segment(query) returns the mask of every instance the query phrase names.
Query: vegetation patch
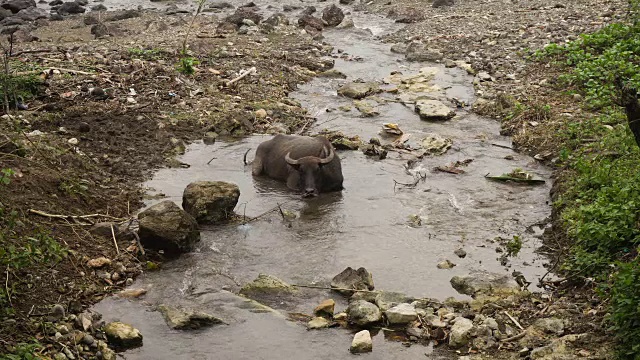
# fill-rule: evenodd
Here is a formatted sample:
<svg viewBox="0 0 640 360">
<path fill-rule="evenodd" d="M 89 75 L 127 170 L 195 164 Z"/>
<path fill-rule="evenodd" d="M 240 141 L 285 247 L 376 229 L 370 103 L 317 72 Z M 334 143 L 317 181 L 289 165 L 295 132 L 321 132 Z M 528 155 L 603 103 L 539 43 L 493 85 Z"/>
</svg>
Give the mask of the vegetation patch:
<svg viewBox="0 0 640 360">
<path fill-rule="evenodd" d="M 570 249 L 561 266 L 568 279 L 582 279 L 597 284 L 601 298 L 609 303 L 608 323 L 618 339 L 618 354 L 621 359 L 640 359 L 640 260 L 637 255 L 640 242 L 640 149 L 630 128 L 640 115 L 623 107 L 625 96 L 637 102 L 637 91 L 640 87 L 640 25 L 633 11 L 628 22 L 612 24 L 592 34 L 584 34 L 578 39 L 565 45 L 552 44 L 534 55 L 538 61 L 551 63 L 564 71 L 557 84 L 559 88 L 572 88 L 586 110 L 593 112 L 595 116 L 565 122 L 558 134 L 560 146 L 558 162 L 565 170 L 563 190 L 554 203 L 558 220 L 568 236 Z M 631 0 L 631 9 L 637 8 L 638 0 Z"/>
</svg>

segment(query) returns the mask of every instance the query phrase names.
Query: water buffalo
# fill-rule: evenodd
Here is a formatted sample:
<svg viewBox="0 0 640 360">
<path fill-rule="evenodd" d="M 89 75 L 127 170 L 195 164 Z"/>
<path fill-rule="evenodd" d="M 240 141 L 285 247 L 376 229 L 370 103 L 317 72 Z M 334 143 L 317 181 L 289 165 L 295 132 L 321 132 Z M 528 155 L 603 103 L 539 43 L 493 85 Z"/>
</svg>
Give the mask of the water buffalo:
<svg viewBox="0 0 640 360">
<path fill-rule="evenodd" d="M 258 146 L 252 166 L 252 172 L 253 176 L 265 175 L 276 180 L 285 181 L 288 188 L 302 192 L 304 197 L 316 196 L 320 193 L 343 190 L 343 178 L 340 159 L 336 154 L 330 142 L 325 138 L 320 136 L 316 137 L 278 134 L 271 139 L 262 143 Z"/>
</svg>

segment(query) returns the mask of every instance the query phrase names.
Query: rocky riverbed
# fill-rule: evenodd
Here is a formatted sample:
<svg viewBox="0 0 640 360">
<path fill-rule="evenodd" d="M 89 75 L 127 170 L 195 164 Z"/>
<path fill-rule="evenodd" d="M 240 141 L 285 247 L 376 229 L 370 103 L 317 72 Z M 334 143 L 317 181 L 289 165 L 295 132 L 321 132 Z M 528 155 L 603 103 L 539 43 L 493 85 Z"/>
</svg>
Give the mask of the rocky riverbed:
<svg viewBox="0 0 640 360">
<path fill-rule="evenodd" d="M 194 5 L 157 3 L 157 10 L 137 10 L 138 4 L 103 3 L 104 6 L 124 9 L 111 13 L 81 2 L 40 6 L 30 2 L 4 1 L 3 34 L 13 34 L 15 53 L 11 66 L 18 72 L 41 76 L 46 87 L 42 95 L 21 101 L 9 119 L 25 129 L 27 140 L 3 128 L 13 143 L 31 154 L 27 160 L 13 159 L 7 164 L 27 176 L 0 190 L 4 198 L 25 211 L 33 207 L 47 215 L 101 213 L 106 221 L 118 218 L 123 227 L 98 226 L 92 221 L 77 230 L 57 229 L 74 251 L 59 270 L 65 276 L 44 281 L 27 281 L 21 295 L 27 302 L 14 302 L 18 317 L 3 320 L 3 339 L 39 333 L 31 315 L 48 314 L 47 330 L 40 335 L 49 353 L 56 358 L 113 358 L 112 349 L 137 348 L 126 355 L 145 359 L 166 349 L 160 340 L 165 331 L 160 325 L 179 330 L 205 327 L 238 348 L 251 330 L 287 334 L 279 340 L 265 334 L 264 340 L 289 354 L 332 354 L 340 359 L 350 352 L 372 352 L 377 358 L 423 358 L 426 350 L 432 357 L 553 358 L 557 353 L 565 357 L 604 358 L 595 321 L 603 312 L 587 295 L 522 292 L 522 278 L 534 281 L 547 271 L 542 267 L 526 267 L 534 258 L 535 245 L 525 241 L 524 259 L 495 256 L 496 250 L 506 251 L 508 239 L 496 239 L 493 246 L 462 239 L 462 247 L 450 235 L 458 231 L 446 226 L 474 214 L 473 196 L 486 190 L 438 184 L 452 182 L 413 167 L 422 161 L 435 171 L 457 177 L 480 175 L 478 166 L 501 171 L 500 162 L 483 162 L 482 157 L 498 158 L 491 145 L 474 148 L 474 136 L 496 139 L 500 127 L 483 122 L 468 110 L 470 103 L 489 115 L 507 88 L 516 94 L 539 94 L 545 91 L 539 70 L 528 66 L 521 56 L 553 40 L 569 39 L 605 24 L 623 11 L 621 3 L 559 4 L 548 2 L 447 3 L 440 7 L 408 2 L 301 6 L 298 4 L 207 3 L 205 16 L 197 18 L 189 42 L 190 56 L 198 61 L 191 77 L 176 71 Z M 174 184 L 159 191 L 182 193 L 211 155 L 198 141 L 194 148 L 185 146 L 194 140 L 224 145 L 239 166 L 243 144 L 224 141 L 224 136 L 243 136 L 251 133 L 317 132 L 326 127 L 353 170 L 352 179 L 372 171 L 372 161 L 407 163 L 408 184 L 392 178 L 403 173 L 400 166 L 380 165 L 391 177 L 378 175 L 378 201 L 393 215 L 362 240 L 352 233 L 352 245 L 337 249 L 337 261 L 326 255 L 309 262 L 290 260 L 305 253 L 308 260 L 318 255 L 263 234 L 279 219 L 277 212 L 251 225 L 205 231 L 198 250 L 154 273 L 167 254 L 154 254 L 148 224 L 141 224 L 138 241 L 126 227 L 133 213 L 145 205 L 138 184 L 149 178 L 151 169 L 166 165 Z M 253 297 L 238 279 L 248 283 L 258 273 L 276 271 L 276 276 L 328 288 L 326 283 L 345 264 L 373 262 L 378 288 L 336 297 L 334 292 L 300 289 L 292 299 L 278 295 L 257 299 L 272 307 L 249 301 L 233 292 Z M 314 205 L 285 207 L 281 220 L 300 235 L 315 240 L 327 223 L 313 221 L 320 213 L 354 214 L 369 203 L 352 199 L 366 194 Z M 227 163 L 213 163 L 218 172 L 240 182 L 233 206 L 251 199 L 250 216 L 273 209 L 273 200 L 283 200 L 291 196 L 269 184 L 254 195 L 249 182 Z M 459 284 L 474 269 L 475 260 L 506 277 L 517 294 L 482 297 Z M 544 227 L 544 211 L 511 210 L 528 223 L 508 225 L 504 236 L 530 228 L 534 240 Z M 103 323 L 100 315 L 84 310 L 105 295 L 132 285 L 133 279 L 142 271 L 151 273 L 118 298 L 109 299 L 96 307 L 108 319 Z M 28 162 L 64 163 L 75 165 L 63 168 L 52 179 L 34 181 L 35 176 L 50 171 L 31 167 Z M 544 197 L 534 191 L 503 188 L 509 194 L 503 200 L 513 203 L 529 195 L 545 210 Z M 261 258 L 246 249 L 232 250 L 239 238 L 266 240 Z M 206 206 L 178 202 L 193 218 L 193 225 L 206 217 Z M 548 173 L 529 158 L 504 153 L 529 170 L 548 177 Z M 443 238 L 442 248 L 434 253 L 418 245 L 433 233 Z M 372 212 L 349 218 L 349 226 L 370 227 Z M 59 188 L 60 178 L 78 179 L 81 194 Z M 145 318 L 139 297 L 156 306 L 161 317 Z M 345 334 L 322 328 L 317 336 L 298 330 L 339 326 L 345 332 L 358 332 L 353 340 Z M 225 349 L 220 352 L 237 358 L 256 357 L 251 346 L 244 351 Z M 478 221 L 476 231 L 495 234 L 500 218 L 492 225 Z M 275 322 L 283 313 L 302 323 L 294 328 Z M 405 244 L 395 250 L 379 238 L 406 238 Z M 318 341 L 304 350 L 284 346 L 311 338 Z M 431 201 L 437 209 L 451 209 L 432 213 L 416 204 Z M 40 146 L 60 149 L 41 160 Z M 474 297 L 471 300 L 443 299 L 457 292 Z M 404 347 L 376 340 L 379 331 Z M 403 140 L 402 133 L 420 135 L 420 143 Z M 336 230 L 348 233 L 337 218 L 328 222 Z M 334 254 L 336 245 L 320 242 L 326 254 Z M 370 249 L 379 249 L 367 254 L 358 248 L 366 238 Z M 289 284 L 276 278 L 268 283 L 292 290 Z M 197 243 L 195 237 L 185 237 L 190 246 L 174 248 L 185 251 Z M 399 182 L 405 195 L 392 202 Z M 414 195 L 438 189 L 432 199 Z M 433 353 L 430 346 L 446 344 L 445 351 Z M 432 272 L 452 270 L 458 278 L 450 281 L 451 276 Z M 203 356 L 197 343 L 189 352 L 194 356 Z M 418 118 L 432 122 L 426 134 Z M 173 284 L 158 290 L 158 278 Z M 40 194 L 59 192 L 59 201 Z M 469 202 L 462 204 L 456 194 L 467 194 Z M 518 134 L 516 145 L 532 137 Z M 291 247 L 283 258 L 279 245 Z M 190 335 L 176 335 L 175 341 L 185 341 Z M 193 310 L 195 301 L 208 311 Z M 344 213 L 334 204 L 347 203 Z M 223 233 L 232 243 L 217 240 Z M 435 294 L 439 299 L 427 299 L 420 296 Z M 371 41 L 379 34 L 385 42 Z M 2 343 L 10 350 L 16 342 Z M 429 177 L 429 187 L 419 187 Z"/>
</svg>

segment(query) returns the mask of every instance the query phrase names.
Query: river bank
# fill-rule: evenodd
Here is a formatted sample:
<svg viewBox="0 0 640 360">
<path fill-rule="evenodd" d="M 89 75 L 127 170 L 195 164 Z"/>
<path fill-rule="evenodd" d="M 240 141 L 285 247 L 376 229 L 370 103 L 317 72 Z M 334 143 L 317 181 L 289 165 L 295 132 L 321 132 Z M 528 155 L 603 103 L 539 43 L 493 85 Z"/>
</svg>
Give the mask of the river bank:
<svg viewBox="0 0 640 360">
<path fill-rule="evenodd" d="M 11 169 L 19 170 L 3 190 L 3 199 L 29 219 L 28 208 L 55 215 L 61 208 L 74 209 L 68 213 L 82 215 L 98 213 L 124 219 L 143 205 L 143 190 L 137 187 L 158 164 L 177 168 L 188 166 L 172 159 L 172 155 L 181 155 L 190 140 L 215 137 L 210 133 L 240 135 L 282 130 L 283 125 L 290 133 L 305 129 L 315 120 L 303 108 L 303 104 L 284 98 L 299 83 L 310 80 L 313 75 L 331 67 L 319 56 L 328 54 L 330 49 L 301 34 L 295 25 L 271 34 L 240 34 L 231 32 L 223 37 L 215 36 L 217 24 L 212 18 L 199 18 L 190 45 L 193 57 L 200 59 L 194 79 L 175 72 L 175 64 L 179 62 L 180 35 L 184 34 L 190 18 L 185 15 L 160 15 L 143 12 L 137 16 L 116 22 L 121 32 L 113 31 L 116 37 L 96 42 L 91 39 L 90 26 L 81 18 L 50 24 L 48 29 L 34 32 L 43 41 L 61 42 L 74 51 L 42 56 L 22 55 L 25 63 L 39 63 L 42 68 L 55 67 L 62 73 L 54 75 L 48 87 L 48 100 L 30 103 L 58 115 L 36 113 L 18 120 L 31 126 L 27 135 L 36 130 L 49 133 L 48 139 L 35 142 L 26 141 L 24 146 L 30 153 L 28 164 L 44 162 L 44 169 L 39 172 L 17 158 L 12 158 Z M 85 240 L 86 232 L 76 235 L 72 227 L 62 229 L 57 225 L 54 238 L 65 238 L 73 252 L 57 267 L 66 277 L 53 284 L 42 282 L 18 282 L 13 299 L 31 299 L 31 301 L 16 301 L 17 314 L 47 313 L 51 303 L 69 301 L 77 288 L 84 290 L 78 300 L 83 305 L 91 305 L 108 293 L 122 288 L 142 270 L 150 268 L 144 263 L 137 263 L 135 245 L 130 254 L 118 256 L 109 235 L 89 241 Z M 500 89 L 511 88 L 511 82 L 531 84 L 534 89 L 541 89 L 525 74 L 540 75 L 533 68 L 525 67 L 517 60 L 494 64 L 491 53 L 504 45 L 480 34 L 466 41 L 482 44 L 475 55 L 456 51 L 465 40 L 440 45 L 441 38 L 424 38 L 430 48 L 434 42 L 439 45 L 434 60 L 465 60 L 473 66 L 470 70 L 478 75 L 476 94 L 487 104 L 497 97 Z M 589 6 L 567 9 L 549 4 L 538 4 L 543 8 L 524 12 L 556 11 L 566 21 L 576 20 L 577 25 L 558 29 L 554 38 L 575 36 L 580 32 L 592 30 L 611 19 L 600 19 L 594 24 L 595 14 Z M 99 255 L 124 263 L 125 270 L 119 272 L 120 279 L 111 285 L 90 269 L 76 269 Z M 558 303 L 584 310 L 591 316 L 591 296 L 587 293 L 578 298 L 567 296 L 559 298 Z M 252 67 L 256 67 L 260 79 L 228 89 L 224 84 Z M 103 104 L 88 92 L 89 86 L 116 90 Z M 546 160 L 554 157 L 544 153 L 549 150 L 537 142 L 521 149 Z M 594 319 L 586 317 L 569 328 L 568 333 L 582 333 Z M 51 178 L 48 186 L 43 186 L 42 172 L 50 173 L 61 173 Z M 66 67 L 94 74 L 80 74 L 64 75 Z M 524 144 L 518 139 L 531 131 L 517 133 L 513 145 Z M 59 200 L 53 201 L 41 194 L 57 193 Z M 514 58 L 521 48 L 516 45 L 513 52 L 502 54 Z M 455 5 L 451 9 L 469 14 L 469 9 Z M 42 153 L 44 144 L 60 150 Z M 513 31 L 508 28 L 496 36 L 497 40 Z M 8 194 L 28 194 L 27 188 L 33 192 L 23 199 Z M 59 164 L 69 164 L 75 161 L 79 166 L 62 168 Z M 450 24 L 449 18 L 439 18 L 438 24 Z M 34 330 L 24 326 L 22 334 L 32 334 Z M 80 153 L 74 145 L 87 143 Z M 263 110 L 266 115 L 264 122 L 257 121 Z M 86 187 L 86 178 L 89 173 L 93 176 Z M 569 10 L 581 16 L 567 16 Z M 512 9 L 499 5 L 496 10 Z M 59 283 L 70 288 L 60 290 Z M 12 278 L 22 278 L 16 271 Z M 62 293 L 66 300 L 56 300 Z M 517 41 L 507 36 L 507 42 Z M 271 124 L 276 117 L 279 124 Z M 496 18 L 502 15 L 493 11 Z"/>
</svg>

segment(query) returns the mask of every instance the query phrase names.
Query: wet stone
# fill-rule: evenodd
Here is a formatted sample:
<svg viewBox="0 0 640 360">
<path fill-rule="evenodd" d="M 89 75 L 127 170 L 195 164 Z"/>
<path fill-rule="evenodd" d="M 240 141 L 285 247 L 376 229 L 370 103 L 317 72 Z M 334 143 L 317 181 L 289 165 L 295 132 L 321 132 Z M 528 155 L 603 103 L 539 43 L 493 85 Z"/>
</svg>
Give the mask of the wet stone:
<svg viewBox="0 0 640 360">
<path fill-rule="evenodd" d="M 345 16 L 342 10 L 334 4 L 327 7 L 323 10 L 322 18 L 329 26 L 334 27 L 339 25 L 343 21 Z"/>
<path fill-rule="evenodd" d="M 139 234 L 142 245 L 146 248 L 162 250 L 169 254 L 173 254 L 190 251 L 195 243 L 200 240 L 200 234 L 198 230 L 198 225 L 195 219 L 186 212 L 178 207 L 173 201 L 165 200 L 141 212 L 138 216 L 140 229 Z"/>
<path fill-rule="evenodd" d="M 473 323 L 471 320 L 461 317 L 455 318 L 455 322 L 451 329 L 450 337 L 449 342 L 449 346 L 454 349 L 464 347 L 470 340 L 470 333 L 473 328 Z"/>
<path fill-rule="evenodd" d="M 164 305 L 160 305 L 158 309 L 162 314 L 168 326 L 173 329 L 180 330 L 193 330 L 224 323 L 223 321 L 211 315 L 202 312 L 194 311 L 188 311 Z"/>
<path fill-rule="evenodd" d="M 323 317 L 332 317 L 334 313 L 335 305 L 335 301 L 332 299 L 328 299 L 323 301 L 314 309 L 314 313 L 316 316 Z"/>
<path fill-rule="evenodd" d="M 393 307 L 402 303 L 410 303 L 413 299 L 402 293 L 396 292 L 381 291 L 380 293 L 375 296 L 375 303 L 383 312 Z"/>
<path fill-rule="evenodd" d="M 352 82 L 344 85 L 338 89 L 338 95 L 358 100 L 366 97 L 373 94 L 378 93 L 381 91 L 379 88 L 378 84 L 370 82 L 368 83 L 360 83 Z"/>
<path fill-rule="evenodd" d="M 104 329 L 106 335 L 109 343 L 119 348 L 126 349 L 141 346 L 143 338 L 139 331 L 131 326 L 131 325 L 120 322 L 113 322 L 106 325 Z"/>
<path fill-rule="evenodd" d="M 441 102 L 436 100 L 418 100 L 415 105 L 415 111 L 420 115 L 421 120 L 434 121 L 439 121 L 451 119 L 455 116 L 455 111 L 451 109 L 447 106 Z"/>
<path fill-rule="evenodd" d="M 502 295 L 515 294 L 520 292 L 520 287 L 511 276 L 484 272 L 479 272 L 472 275 L 462 277 L 460 276 L 454 276 L 450 281 L 451 285 L 458 293 L 471 296 L 475 296 L 479 294 L 492 295 Z"/>
<path fill-rule="evenodd" d="M 384 312 L 387 319 L 390 324 L 407 324 L 416 320 L 418 316 L 416 311 L 415 306 L 407 303 L 402 303 L 391 308 Z"/>
<path fill-rule="evenodd" d="M 448 260 L 445 260 L 437 264 L 437 268 L 440 269 L 451 269 L 456 266 L 455 264 Z"/>
<path fill-rule="evenodd" d="M 334 277 L 331 282 L 331 287 L 336 289 L 334 290 L 348 296 L 352 295 L 354 291 L 345 289 L 364 290 L 373 290 L 374 286 L 372 276 L 366 269 L 362 267 L 357 270 L 349 267 L 342 272 Z"/>
<path fill-rule="evenodd" d="M 316 329 L 328 328 L 330 324 L 330 323 L 326 318 L 322 317 L 316 317 L 309 321 L 307 325 L 307 329 L 311 330 Z"/>
<path fill-rule="evenodd" d="M 265 274 L 259 274 L 257 278 L 250 283 L 244 285 L 240 290 L 240 294 L 250 297 L 255 296 L 277 294 L 291 294 L 295 292 L 294 288 L 285 282 L 273 276 Z"/>
<path fill-rule="evenodd" d="M 460 258 L 465 258 L 467 254 L 468 253 L 464 250 L 462 249 L 458 249 L 454 251 L 454 254 Z"/>
<path fill-rule="evenodd" d="M 360 353 L 372 352 L 372 341 L 369 330 L 363 330 L 357 333 L 356 333 L 354 337 L 350 348 L 350 352 L 355 354 Z"/>
<path fill-rule="evenodd" d="M 183 200 L 182 205 L 185 211 L 191 215 L 199 224 L 214 224 L 222 222 L 228 219 L 234 214 L 233 210 L 237 204 L 240 194 L 239 188 L 236 184 L 219 181 L 197 181 L 189 184 L 185 189 L 183 193 Z"/>
<path fill-rule="evenodd" d="M 382 314 L 379 308 L 375 305 L 369 302 L 362 300 L 357 300 L 350 303 L 347 309 L 348 318 L 349 322 L 359 326 L 365 326 L 374 323 L 379 322 L 382 318 Z"/>
</svg>

